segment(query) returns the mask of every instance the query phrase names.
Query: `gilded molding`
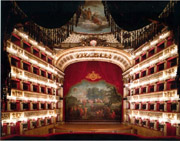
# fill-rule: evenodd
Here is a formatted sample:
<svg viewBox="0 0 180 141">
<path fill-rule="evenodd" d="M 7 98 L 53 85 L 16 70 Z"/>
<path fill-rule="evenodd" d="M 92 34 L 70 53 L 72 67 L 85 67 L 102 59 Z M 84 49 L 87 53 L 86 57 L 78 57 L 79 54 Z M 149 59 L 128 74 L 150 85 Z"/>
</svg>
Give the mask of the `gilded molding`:
<svg viewBox="0 0 180 141">
<path fill-rule="evenodd" d="M 56 56 L 56 59 L 55 64 L 60 70 L 64 71 L 66 67 L 73 63 L 85 61 L 100 61 L 109 62 L 117 65 L 124 71 L 131 67 L 132 65 L 131 55 L 128 53 L 122 50 L 117 49 L 109 47 L 84 47 L 82 51 L 82 47 L 74 47 L 76 48 L 66 49 L 68 50 L 59 51 Z"/>
</svg>

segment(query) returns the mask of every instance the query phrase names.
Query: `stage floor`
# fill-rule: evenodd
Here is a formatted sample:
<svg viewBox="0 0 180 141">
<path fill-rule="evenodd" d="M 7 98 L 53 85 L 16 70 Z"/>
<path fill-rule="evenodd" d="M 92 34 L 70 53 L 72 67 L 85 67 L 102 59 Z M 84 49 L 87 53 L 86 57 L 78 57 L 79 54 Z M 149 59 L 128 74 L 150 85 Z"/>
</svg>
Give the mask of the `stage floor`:
<svg viewBox="0 0 180 141">
<path fill-rule="evenodd" d="M 94 132 L 99 132 L 104 133 L 102 132 L 117 133 L 132 133 L 132 131 L 131 127 L 129 127 L 125 125 L 119 124 L 121 123 L 113 124 L 115 123 L 109 124 L 111 123 L 105 124 L 106 123 L 102 124 L 97 124 L 91 123 L 93 124 L 87 123 L 88 124 L 84 123 L 79 124 L 71 123 L 64 123 L 66 124 L 58 125 L 54 128 L 52 129 L 54 129 L 54 133 L 71 132 L 69 133 L 78 132 L 88 132 L 86 133 L 91 132 L 91 133 Z"/>
</svg>

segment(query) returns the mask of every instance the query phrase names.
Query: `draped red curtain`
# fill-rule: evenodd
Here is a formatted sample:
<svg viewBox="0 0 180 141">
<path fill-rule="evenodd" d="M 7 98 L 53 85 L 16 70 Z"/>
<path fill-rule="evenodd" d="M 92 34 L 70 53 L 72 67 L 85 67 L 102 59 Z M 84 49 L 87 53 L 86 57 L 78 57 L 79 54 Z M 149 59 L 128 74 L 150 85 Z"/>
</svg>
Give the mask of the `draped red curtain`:
<svg viewBox="0 0 180 141">
<path fill-rule="evenodd" d="M 171 123 L 166 123 L 167 127 L 167 136 L 176 136 L 176 127 L 171 125 Z"/>
<path fill-rule="evenodd" d="M 65 69 L 65 74 L 63 87 L 64 89 L 64 97 L 67 95 L 71 87 L 76 84 L 82 81 L 82 80 L 86 80 L 94 82 L 96 82 L 100 80 L 105 80 L 106 82 L 111 84 L 115 86 L 119 94 L 123 95 L 123 84 L 122 75 L 122 71 L 120 67 L 114 64 L 105 62 L 95 61 L 87 61 L 83 62 L 75 63 L 69 66 Z M 99 79 L 93 80 L 95 81 L 86 78 L 86 77 L 90 72 L 91 74 L 93 70 L 96 74 L 99 74 L 101 78 Z M 65 121 L 65 101 L 64 104 L 64 109 L 63 118 Z"/>
</svg>

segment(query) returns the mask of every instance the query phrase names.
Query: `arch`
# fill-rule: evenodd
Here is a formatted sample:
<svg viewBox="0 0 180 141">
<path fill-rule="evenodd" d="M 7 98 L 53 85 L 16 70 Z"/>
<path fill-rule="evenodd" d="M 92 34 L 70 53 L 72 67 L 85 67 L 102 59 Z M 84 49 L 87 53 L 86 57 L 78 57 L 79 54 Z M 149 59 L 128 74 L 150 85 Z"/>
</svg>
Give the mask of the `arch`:
<svg viewBox="0 0 180 141">
<path fill-rule="evenodd" d="M 61 51 L 59 51 L 56 55 L 55 60 L 54 64 L 55 62 L 56 67 L 63 71 L 65 70 L 65 68 L 71 64 L 84 61 L 98 61 L 109 62 L 117 65 L 121 68 L 123 72 L 132 66 L 132 64 L 131 55 L 127 52 L 123 50 L 110 47 L 76 47 L 74 48 L 69 49 Z"/>
</svg>

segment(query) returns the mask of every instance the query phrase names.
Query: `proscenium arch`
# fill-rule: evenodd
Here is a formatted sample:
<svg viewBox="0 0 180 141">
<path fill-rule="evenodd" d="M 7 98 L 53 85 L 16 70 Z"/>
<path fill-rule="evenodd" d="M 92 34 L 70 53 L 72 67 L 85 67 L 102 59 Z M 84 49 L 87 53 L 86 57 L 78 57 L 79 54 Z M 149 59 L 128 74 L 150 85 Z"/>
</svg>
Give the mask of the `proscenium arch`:
<svg viewBox="0 0 180 141">
<path fill-rule="evenodd" d="M 55 61 L 56 62 L 54 62 L 57 68 L 64 72 L 65 68 L 70 65 L 74 63 L 86 61 L 100 61 L 112 63 L 117 65 L 121 68 L 123 72 L 132 66 L 132 64 L 131 55 L 123 50 L 110 47 L 76 47 L 66 50 L 60 51 L 56 54 Z"/>
</svg>

